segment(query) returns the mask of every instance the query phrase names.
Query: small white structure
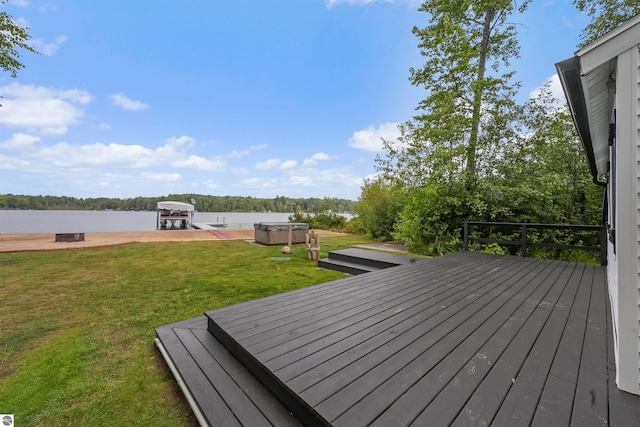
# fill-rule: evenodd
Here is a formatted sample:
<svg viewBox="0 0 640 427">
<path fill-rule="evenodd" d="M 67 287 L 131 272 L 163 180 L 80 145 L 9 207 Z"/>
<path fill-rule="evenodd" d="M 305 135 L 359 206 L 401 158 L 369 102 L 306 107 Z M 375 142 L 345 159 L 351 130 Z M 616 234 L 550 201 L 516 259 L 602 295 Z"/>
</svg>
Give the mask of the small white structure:
<svg viewBox="0 0 640 427">
<path fill-rule="evenodd" d="M 640 109 L 640 14 L 619 27 L 579 50 L 574 57 L 558 63 L 556 67 L 578 131 L 586 150 L 594 183 L 606 187 L 604 215 L 608 231 L 607 258 L 607 280 L 611 305 L 616 366 L 616 383 L 621 390 L 640 395 Z"/>
<path fill-rule="evenodd" d="M 171 223 L 171 227 L 176 227 L 176 223 L 179 228 L 189 228 L 193 222 L 194 210 L 195 212 L 194 205 L 182 202 L 174 201 L 163 201 L 161 202 L 157 202 L 157 228 L 166 228 L 169 223 Z"/>
</svg>

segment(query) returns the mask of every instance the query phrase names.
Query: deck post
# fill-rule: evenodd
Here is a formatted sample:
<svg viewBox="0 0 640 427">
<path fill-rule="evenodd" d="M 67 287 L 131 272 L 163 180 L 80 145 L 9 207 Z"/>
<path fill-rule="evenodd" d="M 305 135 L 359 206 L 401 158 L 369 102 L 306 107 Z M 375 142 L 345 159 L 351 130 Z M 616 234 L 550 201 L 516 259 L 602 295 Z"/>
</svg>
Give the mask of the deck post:
<svg viewBox="0 0 640 427">
<path fill-rule="evenodd" d="M 526 257 L 528 256 L 527 251 L 527 225 L 523 224 L 521 226 L 521 255 L 522 257 Z"/>
<path fill-rule="evenodd" d="M 464 251 L 468 251 L 469 239 L 469 232 L 468 228 L 469 226 L 468 221 L 464 221 L 463 232 L 463 249 Z"/>
</svg>

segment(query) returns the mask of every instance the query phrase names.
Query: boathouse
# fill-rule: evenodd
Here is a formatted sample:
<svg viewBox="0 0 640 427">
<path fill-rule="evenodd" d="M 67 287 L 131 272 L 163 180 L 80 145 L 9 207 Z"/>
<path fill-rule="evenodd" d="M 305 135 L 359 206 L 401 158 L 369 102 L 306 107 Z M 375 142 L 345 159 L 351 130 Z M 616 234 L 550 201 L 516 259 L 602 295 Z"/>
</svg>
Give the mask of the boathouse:
<svg viewBox="0 0 640 427">
<path fill-rule="evenodd" d="M 193 222 L 194 210 L 195 212 L 194 205 L 177 201 L 162 201 L 157 203 L 157 228 L 175 227 L 184 228 L 189 228 Z"/>
<path fill-rule="evenodd" d="M 626 23 L 579 50 L 574 57 L 555 64 L 577 129 L 587 154 L 594 183 L 606 187 L 606 202 L 605 211 L 607 231 L 607 280 L 611 309 L 616 370 L 616 383 L 621 390 L 640 395 L 640 165 L 640 14 Z"/>
</svg>

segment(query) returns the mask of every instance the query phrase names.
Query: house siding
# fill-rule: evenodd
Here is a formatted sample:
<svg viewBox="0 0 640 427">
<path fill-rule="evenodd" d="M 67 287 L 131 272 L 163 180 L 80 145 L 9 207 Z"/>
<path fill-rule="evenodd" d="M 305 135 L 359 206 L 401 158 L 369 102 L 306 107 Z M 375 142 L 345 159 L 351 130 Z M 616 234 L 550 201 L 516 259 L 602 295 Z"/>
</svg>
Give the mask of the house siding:
<svg viewBox="0 0 640 427">
<path fill-rule="evenodd" d="M 640 55 L 636 46 L 617 55 L 615 71 L 616 77 L 616 94 L 615 98 L 616 118 L 615 173 L 616 177 L 612 189 L 615 193 L 614 225 L 616 230 L 615 249 L 613 256 L 609 256 L 611 263 L 607 268 L 616 271 L 609 271 L 609 292 L 611 296 L 616 364 L 616 383 L 621 390 L 640 395 L 640 302 L 639 298 L 640 280 L 640 139 L 639 131 L 640 122 Z"/>
<path fill-rule="evenodd" d="M 632 50 L 635 60 L 635 97 L 636 101 L 635 122 L 636 155 L 636 189 L 638 190 L 636 223 L 638 224 L 638 228 L 637 232 L 638 240 L 637 265 L 638 279 L 636 283 L 637 289 L 636 298 L 637 296 L 637 310 L 638 360 L 638 378 L 640 379 L 640 157 L 639 153 L 640 147 L 640 45 Z M 639 379 L 638 389 L 640 390 L 640 381 Z"/>
</svg>

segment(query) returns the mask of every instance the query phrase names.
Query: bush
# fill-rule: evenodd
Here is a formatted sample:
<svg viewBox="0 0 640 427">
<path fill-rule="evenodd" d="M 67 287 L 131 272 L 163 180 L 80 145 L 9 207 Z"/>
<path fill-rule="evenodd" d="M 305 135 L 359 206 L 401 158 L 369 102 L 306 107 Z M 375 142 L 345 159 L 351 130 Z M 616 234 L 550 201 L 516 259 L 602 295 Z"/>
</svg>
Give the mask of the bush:
<svg viewBox="0 0 640 427">
<path fill-rule="evenodd" d="M 333 212 L 329 212 L 316 214 L 308 214 L 297 212 L 288 218 L 292 222 L 298 222 L 307 223 L 314 229 L 318 229 L 334 231 L 345 231 L 347 221 L 345 217 Z"/>
</svg>

